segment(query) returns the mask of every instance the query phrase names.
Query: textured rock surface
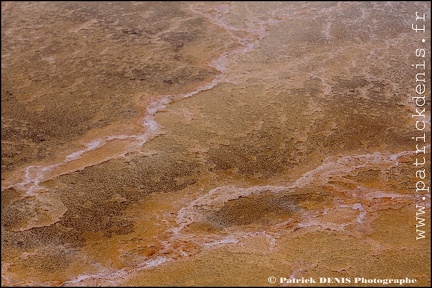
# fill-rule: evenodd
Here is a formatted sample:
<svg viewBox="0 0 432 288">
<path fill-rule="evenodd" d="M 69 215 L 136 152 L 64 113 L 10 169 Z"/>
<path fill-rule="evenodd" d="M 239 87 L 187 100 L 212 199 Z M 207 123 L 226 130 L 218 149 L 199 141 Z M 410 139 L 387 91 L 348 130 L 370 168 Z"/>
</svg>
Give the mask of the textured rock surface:
<svg viewBox="0 0 432 288">
<path fill-rule="evenodd" d="M 430 32 L 430 2 L 352 3 L 211 2 L 207 3 L 99 2 L 2 2 L 2 286 L 34 285 L 116 285 L 161 286 L 225 285 L 268 286 L 267 277 L 317 277 L 417 278 L 417 286 L 430 285 L 430 222 L 426 226 L 426 239 L 415 241 L 416 204 L 424 205 L 430 218 L 430 196 L 415 192 L 413 104 L 409 97 L 415 84 L 415 49 L 421 45 L 419 36 L 410 28 L 417 10 L 427 14 L 427 28 Z M 430 112 L 430 86 L 425 107 Z M 430 63 L 429 52 L 423 60 Z"/>
</svg>

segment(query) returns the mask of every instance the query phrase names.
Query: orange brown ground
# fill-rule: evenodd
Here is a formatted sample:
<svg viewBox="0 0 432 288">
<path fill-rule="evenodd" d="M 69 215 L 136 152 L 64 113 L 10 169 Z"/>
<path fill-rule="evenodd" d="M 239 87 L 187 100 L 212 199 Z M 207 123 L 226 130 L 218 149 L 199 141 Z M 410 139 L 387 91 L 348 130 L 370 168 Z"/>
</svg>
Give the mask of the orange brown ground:
<svg viewBox="0 0 432 288">
<path fill-rule="evenodd" d="M 430 285 L 430 222 L 424 240 L 415 241 L 416 203 L 426 204 L 428 218 L 430 197 L 424 202 L 415 192 L 413 125 L 413 104 L 407 96 L 413 89 L 415 50 L 421 42 L 409 26 L 416 11 L 430 11 L 430 2 L 350 3 L 214 2 L 210 3 L 96 2 L 2 2 L 2 286 L 38 285 L 63 286 L 87 285 L 156 286 L 232 285 L 249 286 L 269 285 L 267 277 L 317 277 L 417 278 L 417 286 Z M 430 112 L 430 91 L 426 108 Z"/>
</svg>

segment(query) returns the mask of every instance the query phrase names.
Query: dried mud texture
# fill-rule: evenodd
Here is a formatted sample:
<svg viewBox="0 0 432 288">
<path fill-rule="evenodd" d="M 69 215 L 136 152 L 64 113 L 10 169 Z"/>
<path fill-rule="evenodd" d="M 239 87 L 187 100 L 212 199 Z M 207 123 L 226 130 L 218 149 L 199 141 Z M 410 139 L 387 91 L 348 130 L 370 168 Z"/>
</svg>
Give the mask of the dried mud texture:
<svg viewBox="0 0 432 288">
<path fill-rule="evenodd" d="M 430 285 L 430 222 L 425 225 L 426 238 L 416 242 L 416 204 L 425 206 L 425 218 L 430 215 L 430 196 L 415 192 L 415 171 L 414 104 L 409 98 L 415 88 L 415 49 L 423 45 L 411 26 L 416 11 L 427 12 L 427 28 L 430 32 L 430 2 L 352 3 L 214 2 L 210 3 L 102 2 L 2 2 L 2 285 L 75 286 L 201 286 L 265 286 L 269 276 L 302 278 L 316 277 L 416 278 L 416 286 Z M 427 89 L 425 110 L 430 111 L 430 90 Z M 430 147 L 425 160 L 430 163 Z M 423 60 L 430 64 L 430 53 Z"/>
</svg>

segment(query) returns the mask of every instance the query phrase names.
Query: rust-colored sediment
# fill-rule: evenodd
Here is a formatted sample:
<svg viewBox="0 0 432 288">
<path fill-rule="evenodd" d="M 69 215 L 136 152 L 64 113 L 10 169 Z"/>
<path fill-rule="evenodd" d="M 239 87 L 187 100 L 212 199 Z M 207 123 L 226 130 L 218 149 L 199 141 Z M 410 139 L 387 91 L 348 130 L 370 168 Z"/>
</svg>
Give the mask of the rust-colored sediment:
<svg viewBox="0 0 432 288">
<path fill-rule="evenodd" d="M 264 2 L 156 3 L 2 2 L 2 285 L 178 286 L 211 285 L 265 286 L 269 276 L 301 278 L 315 277 L 416 278 L 415 286 L 430 285 L 430 222 L 425 225 L 425 239 L 416 241 L 416 204 L 426 206 L 426 217 L 430 216 L 430 195 L 415 192 L 415 156 L 413 103 L 408 101 L 413 85 L 415 53 L 419 40 L 408 24 L 419 10 L 426 12 L 430 31 L 430 3 L 302 3 Z M 426 109 L 430 112 L 430 93 L 428 89 Z M 430 147 L 425 160 L 430 163 Z"/>
</svg>

